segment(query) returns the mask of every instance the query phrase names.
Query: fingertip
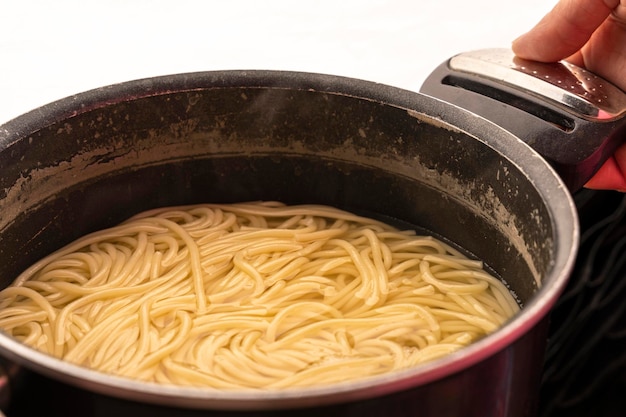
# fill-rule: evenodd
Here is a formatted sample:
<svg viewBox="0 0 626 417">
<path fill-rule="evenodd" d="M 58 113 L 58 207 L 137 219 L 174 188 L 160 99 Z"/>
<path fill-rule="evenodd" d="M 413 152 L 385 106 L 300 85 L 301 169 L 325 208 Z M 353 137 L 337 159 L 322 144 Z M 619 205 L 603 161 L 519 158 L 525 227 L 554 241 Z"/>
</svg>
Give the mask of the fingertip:
<svg viewBox="0 0 626 417">
<path fill-rule="evenodd" d="M 614 190 L 622 192 L 626 192 L 626 175 L 620 168 L 619 164 L 613 156 L 605 162 L 594 176 L 585 184 L 585 188 L 600 190 Z"/>
</svg>

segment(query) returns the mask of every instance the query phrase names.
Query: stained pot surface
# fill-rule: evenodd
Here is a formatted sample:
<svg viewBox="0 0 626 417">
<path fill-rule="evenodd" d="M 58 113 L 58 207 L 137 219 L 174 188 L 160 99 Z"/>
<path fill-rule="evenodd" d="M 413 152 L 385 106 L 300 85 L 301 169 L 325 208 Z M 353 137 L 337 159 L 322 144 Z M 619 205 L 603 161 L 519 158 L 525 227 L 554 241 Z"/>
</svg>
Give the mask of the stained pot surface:
<svg viewBox="0 0 626 417">
<path fill-rule="evenodd" d="M 461 351 L 421 367 L 361 381 L 329 386 L 271 392 L 231 392 L 152 385 L 101 374 L 37 353 L 0 334 L 0 353 L 40 373 L 108 395 L 183 407 L 233 409 L 267 409 L 332 404 L 413 389 L 456 378 L 472 381 L 468 373 L 495 357 L 501 364 L 503 351 L 510 359 L 512 346 L 529 334 L 545 317 L 563 287 L 573 264 L 578 238 L 576 211 L 566 188 L 544 159 L 516 138 L 487 121 L 451 105 L 423 95 L 368 82 L 325 75 L 266 71 L 228 71 L 185 74 L 135 81 L 78 94 L 33 111 L 0 127 L 0 257 L 0 280 L 3 287 L 36 260 L 84 234 L 113 225 L 138 212 L 154 207 L 205 202 L 230 202 L 256 200 L 327 204 L 423 229 L 452 242 L 483 261 L 506 281 L 525 309 L 501 330 Z M 512 368 L 504 367 L 501 374 L 493 376 L 494 384 L 509 387 Z"/>
</svg>

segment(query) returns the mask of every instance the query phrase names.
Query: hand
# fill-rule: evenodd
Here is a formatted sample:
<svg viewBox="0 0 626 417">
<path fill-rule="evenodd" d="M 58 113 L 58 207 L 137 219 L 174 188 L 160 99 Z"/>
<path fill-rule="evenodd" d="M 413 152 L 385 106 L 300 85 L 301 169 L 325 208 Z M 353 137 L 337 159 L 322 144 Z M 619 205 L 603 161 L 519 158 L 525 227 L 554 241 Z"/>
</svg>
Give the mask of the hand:
<svg viewBox="0 0 626 417">
<path fill-rule="evenodd" d="M 583 67 L 613 83 L 626 92 L 626 0 L 560 0 L 558 4 L 531 30 L 514 41 L 512 47 L 514 52 L 521 58 L 545 62 L 554 62 L 564 59 L 576 65 Z M 626 192 L 626 142 L 615 153 L 600 169 L 585 187 L 596 189 L 611 189 Z"/>
</svg>

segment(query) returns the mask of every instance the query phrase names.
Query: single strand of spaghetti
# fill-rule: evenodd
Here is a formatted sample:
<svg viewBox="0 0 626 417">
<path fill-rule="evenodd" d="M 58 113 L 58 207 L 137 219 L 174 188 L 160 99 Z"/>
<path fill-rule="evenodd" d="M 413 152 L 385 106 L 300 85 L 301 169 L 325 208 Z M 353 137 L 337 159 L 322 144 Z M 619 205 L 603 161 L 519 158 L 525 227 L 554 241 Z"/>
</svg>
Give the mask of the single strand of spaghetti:
<svg viewBox="0 0 626 417">
<path fill-rule="evenodd" d="M 356 346 L 364 340 L 375 339 L 381 339 L 386 338 L 389 333 L 389 338 L 394 338 L 403 333 L 407 333 L 413 330 L 425 327 L 425 320 L 420 317 L 414 317 L 414 315 L 398 315 L 389 317 L 383 322 L 374 327 L 367 327 L 367 319 L 362 319 L 359 327 L 352 330 Z M 440 328 L 438 325 L 436 329 L 429 327 L 428 330 L 435 335 L 435 339 L 439 339 Z M 400 329 L 399 332 L 395 330 Z"/>
<path fill-rule="evenodd" d="M 246 351 L 250 352 L 255 348 L 257 343 L 264 334 L 260 331 L 247 331 L 243 336 L 241 343 L 241 348 Z"/>
<path fill-rule="evenodd" d="M 175 235 L 174 236 L 169 230 L 168 233 L 164 233 L 156 235 L 151 235 L 151 240 L 155 246 L 155 250 L 156 250 L 162 253 L 162 264 L 166 267 L 175 264 L 180 258 L 182 249 L 181 244 Z"/>
<path fill-rule="evenodd" d="M 36 347 L 38 340 L 43 336 L 43 331 L 40 324 L 36 321 L 31 321 L 24 325 L 25 330 L 23 334 L 12 334 L 20 340 L 26 345 Z"/>
<path fill-rule="evenodd" d="M 329 277 L 321 275 L 308 275 L 301 275 L 291 280 L 295 285 L 300 284 L 308 284 L 313 283 L 319 286 L 316 292 L 325 297 L 331 296 L 337 294 L 339 285 L 336 280 L 334 280 L 332 276 Z"/>
<path fill-rule="evenodd" d="M 377 275 L 378 272 L 369 256 L 370 248 L 366 248 L 358 253 L 359 257 L 360 257 L 359 262 L 367 271 L 365 274 L 366 279 L 360 289 L 355 293 L 355 297 L 365 300 L 365 306 L 375 306 L 380 302 L 385 293 L 380 286 L 381 281 Z"/>
<path fill-rule="evenodd" d="M 346 220 L 357 223 L 370 222 L 368 223 L 379 225 L 383 227 L 388 227 L 384 223 L 371 219 L 353 214 L 333 207 L 320 205 L 309 205 L 287 206 L 283 205 L 267 206 L 265 207 L 255 204 L 242 203 L 244 204 L 236 204 L 232 205 L 232 211 L 243 213 L 254 213 L 269 217 L 282 217 L 298 215 L 309 215 L 329 218 Z"/>
<path fill-rule="evenodd" d="M 91 330 L 92 326 L 90 324 L 82 314 L 72 314 L 69 318 L 74 325 L 82 332 L 85 333 Z"/>
<path fill-rule="evenodd" d="M 349 311 L 351 303 L 357 302 L 358 304 L 359 301 L 354 295 L 358 288 L 361 284 L 361 277 L 355 277 L 348 282 L 342 287 L 338 288 L 338 290 L 335 295 L 330 295 L 326 297 L 326 302 L 338 309 L 342 311 Z"/>
<path fill-rule="evenodd" d="M 483 317 L 489 320 L 496 322 L 501 322 L 503 318 L 494 312 L 489 312 L 479 303 L 476 300 L 473 296 L 465 294 L 457 294 L 452 292 L 445 294 L 453 301 L 463 308 L 466 313 L 474 315 Z"/>
<path fill-rule="evenodd" d="M 231 262 L 233 257 L 232 253 L 224 253 L 211 256 L 203 256 L 201 261 L 203 270 L 208 273 L 217 274 L 222 274 L 232 266 Z M 209 289 L 205 287 L 208 290 Z"/>
<path fill-rule="evenodd" d="M 182 295 L 175 295 L 171 297 L 149 300 L 152 302 L 150 310 L 150 317 L 157 317 L 170 311 L 180 310 L 187 309 L 185 310 L 195 309 L 195 296 L 192 294 L 186 294 Z"/>
<path fill-rule="evenodd" d="M 482 261 L 469 259 L 465 258 L 459 258 L 458 256 L 449 254 L 429 254 L 424 256 L 424 260 L 442 266 L 449 268 L 464 270 L 469 269 L 476 270 L 481 269 L 483 265 Z"/>
<path fill-rule="evenodd" d="M 50 321 L 53 322 L 56 320 L 57 315 L 54 309 L 46 299 L 41 295 L 37 292 L 31 289 L 18 286 L 11 286 L 0 291 L 0 298 L 7 298 L 14 299 L 18 297 L 25 297 L 29 299 L 40 307 L 47 315 Z"/>
<path fill-rule="evenodd" d="M 381 240 L 385 240 L 387 242 L 400 241 L 413 240 L 417 240 L 422 239 L 428 236 L 418 236 L 414 230 L 408 229 L 396 229 L 389 226 L 384 228 L 377 232 L 377 234 Z"/>
<path fill-rule="evenodd" d="M 411 259 L 404 260 L 395 262 L 392 267 L 390 267 L 388 271 L 388 275 L 390 278 L 395 277 L 399 275 L 412 274 L 414 270 L 418 269 L 419 265 L 421 261 L 421 257 L 411 257 Z"/>
<path fill-rule="evenodd" d="M 370 270 L 366 264 L 364 264 L 363 259 L 354 246 L 342 239 L 332 239 L 327 243 L 343 248 L 350 257 L 360 276 L 360 287 L 354 295 L 359 298 L 364 299 L 368 298 L 369 304 L 372 305 L 376 303 L 375 294 L 368 297 L 368 291 L 371 290 L 374 279 L 371 275 Z"/>
<path fill-rule="evenodd" d="M 519 310 L 519 306 L 511 296 L 509 291 L 501 281 L 488 274 L 483 271 L 476 271 L 459 272 L 460 276 L 469 276 L 472 278 L 478 279 L 488 284 L 490 292 L 498 304 L 507 312 L 506 315 L 510 316 Z M 437 276 L 443 276 L 445 273 L 438 273 Z M 454 277 L 454 273 L 450 275 Z"/>
<path fill-rule="evenodd" d="M 318 334 L 323 328 L 335 328 L 339 327 L 356 328 L 364 326 L 373 327 L 385 324 L 388 320 L 388 318 L 368 318 L 366 322 L 363 318 L 330 318 L 326 320 L 318 322 L 314 322 L 300 328 L 294 329 L 283 335 L 277 340 L 275 342 L 264 347 L 264 349 L 268 352 L 276 350 L 288 345 L 300 339 L 310 337 L 315 334 Z"/>
<path fill-rule="evenodd" d="M 485 334 L 485 330 L 483 328 L 468 322 L 464 320 L 459 320 L 452 318 L 441 319 L 440 325 L 442 330 L 442 334 L 452 334 L 460 332 L 468 332 L 483 335 Z"/>
<path fill-rule="evenodd" d="M 148 279 L 151 280 L 157 279 L 163 272 L 163 267 L 162 263 L 163 257 L 163 253 L 155 249 L 150 264 L 149 276 Z"/>
<path fill-rule="evenodd" d="M 217 321 L 228 320 L 232 322 L 238 321 L 242 322 L 249 321 L 269 323 L 271 314 L 268 314 L 268 309 L 264 307 L 262 308 L 247 308 L 243 309 L 239 308 L 235 309 L 225 309 L 222 311 L 209 312 L 200 316 L 194 316 L 194 323 L 195 327 L 191 334 L 196 334 L 195 328 L 200 328 L 199 326 Z M 249 331 L 253 331 L 253 329 L 246 329 Z"/>
<path fill-rule="evenodd" d="M 122 244 L 117 241 L 110 242 L 118 245 L 115 257 L 115 262 L 106 282 L 102 285 L 109 285 L 116 286 L 123 285 L 124 280 L 126 279 L 130 269 L 133 269 L 140 260 L 143 255 L 143 248 L 139 248 L 138 250 L 133 250 L 136 249 Z"/>
<path fill-rule="evenodd" d="M 335 337 L 335 341 L 340 350 L 341 354 L 346 355 L 352 355 L 354 348 L 354 344 L 355 342 L 352 334 L 344 329 L 339 329 L 334 332 Z"/>
<path fill-rule="evenodd" d="M 221 348 L 217 350 L 217 359 L 211 372 L 228 383 L 234 383 L 247 388 L 259 387 L 259 384 L 266 385 L 262 380 L 254 380 L 255 375 L 250 375 L 246 373 L 246 369 L 242 369 L 239 363 L 228 360 L 228 354 L 231 352 L 227 349 Z"/>
<path fill-rule="evenodd" d="M 502 289 L 491 287 L 491 293 L 495 299 L 498 306 L 502 309 L 503 313 L 506 317 L 510 318 L 516 313 L 520 310 L 520 307 L 511 296 L 509 292 L 504 293 Z"/>
<path fill-rule="evenodd" d="M 269 324 L 265 334 L 265 340 L 272 342 L 278 339 L 281 335 L 281 334 L 289 330 L 280 329 L 281 325 L 284 325 L 284 319 L 290 315 L 296 315 L 302 322 L 307 321 L 312 318 L 320 319 L 328 314 L 334 318 L 338 318 L 343 317 L 341 313 L 331 306 L 323 303 L 315 302 L 300 302 L 289 305 L 277 313 Z"/>
<path fill-rule="evenodd" d="M 276 256 L 274 259 L 270 259 L 257 267 L 257 270 L 262 274 L 266 274 L 265 281 L 266 285 L 268 286 L 277 281 L 281 280 L 285 280 L 287 276 L 291 277 L 297 274 L 304 266 L 308 266 L 310 262 L 309 258 L 302 256 L 294 256 L 294 254 L 281 254 L 280 256 Z"/>
<path fill-rule="evenodd" d="M 294 215 L 296 216 L 291 216 L 286 218 L 279 223 L 275 227 L 279 229 L 293 229 L 297 228 L 300 223 L 304 222 L 310 225 L 313 220 L 310 216 L 298 215 Z"/>
<path fill-rule="evenodd" d="M 303 274 L 310 275 L 320 275 L 329 276 L 345 274 L 354 277 L 359 276 L 359 272 L 353 262 L 352 258 L 344 252 L 335 257 L 329 256 L 325 258 L 313 255 L 306 257 L 312 261 L 303 269 Z"/>
<path fill-rule="evenodd" d="M 426 285 L 421 285 L 411 288 L 407 295 L 409 297 L 414 295 L 421 296 L 433 296 L 437 293 L 435 287 L 429 284 L 424 284 Z"/>
<path fill-rule="evenodd" d="M 192 334 L 204 333 L 212 331 L 221 331 L 236 328 L 246 328 L 249 330 L 256 330 L 265 331 L 268 324 L 268 322 L 260 318 L 256 317 L 252 319 L 239 318 L 235 319 L 222 318 L 219 322 L 211 321 L 205 321 L 200 323 L 196 320 Z"/>
<path fill-rule="evenodd" d="M 98 263 L 97 267 L 90 271 L 89 275 L 89 279 L 84 282 L 83 285 L 86 288 L 92 287 L 96 287 L 107 281 L 111 271 L 113 263 L 113 261 L 109 254 L 100 250 L 96 251 L 91 250 L 89 255 L 93 258 L 98 258 Z"/>
<path fill-rule="evenodd" d="M 404 341 L 405 345 L 411 348 L 413 347 L 417 349 L 421 349 L 430 344 L 437 342 L 434 337 L 430 332 L 420 330 L 418 331 L 412 332 L 404 336 Z"/>
<path fill-rule="evenodd" d="M 259 285 L 259 283 L 253 281 L 254 277 L 239 269 L 234 269 L 232 274 L 226 275 L 225 280 L 228 279 L 228 285 L 219 285 L 208 289 L 209 294 L 207 298 L 210 304 L 219 303 L 235 302 L 235 300 L 240 300 L 253 292 L 247 290 L 256 289 Z"/>
<path fill-rule="evenodd" d="M 198 229 L 203 230 L 210 228 L 213 224 L 221 222 L 219 210 L 217 212 L 205 207 L 182 207 L 177 211 L 184 213 L 185 217 L 181 219 L 180 223 L 184 223 L 186 228 L 190 230 Z M 175 214 L 164 214 L 155 217 L 167 217 L 174 221 Z"/>
<path fill-rule="evenodd" d="M 363 262 L 369 266 L 371 276 L 374 277 L 372 284 L 372 289 L 376 294 L 376 303 L 388 293 L 387 280 L 388 280 L 386 264 L 390 264 L 390 259 L 385 252 L 384 247 L 377 238 L 373 231 L 366 229 L 362 232 L 370 244 L 360 252 Z"/>
<path fill-rule="evenodd" d="M 132 270 L 129 270 L 125 281 L 122 282 L 122 286 L 136 286 L 150 280 L 154 255 L 154 246 L 151 242 L 147 242 L 145 246 L 142 258 L 137 262 Z"/>
<path fill-rule="evenodd" d="M 37 322 L 43 322 L 48 318 L 48 314 L 44 311 L 40 311 L 28 312 L 22 312 L 18 314 L 0 319 L 0 327 L 6 332 L 10 334 L 15 334 L 14 328 L 21 326 L 25 326 L 30 323 Z"/>
<path fill-rule="evenodd" d="M 226 221 L 223 210 L 219 209 L 214 209 L 204 206 L 198 206 L 194 207 L 185 207 L 184 210 L 191 214 L 196 220 L 189 226 L 202 231 L 210 230 L 217 225 L 220 225 Z"/>
<path fill-rule="evenodd" d="M 97 317 L 98 317 L 103 308 L 105 308 L 105 302 L 102 300 L 97 300 L 92 303 L 90 303 L 89 308 L 84 314 L 84 315 L 86 319 L 89 323 L 93 323 L 97 321 Z"/>
<path fill-rule="evenodd" d="M 445 253 L 445 248 L 435 239 L 427 236 L 425 237 L 421 236 L 408 239 L 409 238 L 396 241 L 397 242 L 392 241 L 388 243 L 390 250 L 394 253 L 432 253 L 436 254 L 441 253 Z"/>
<path fill-rule="evenodd" d="M 270 299 L 261 295 L 262 298 L 251 300 L 252 305 L 258 305 L 266 307 L 269 310 L 279 310 L 299 301 L 312 300 L 322 301 L 322 289 L 319 283 L 313 282 L 289 282 L 282 290 L 282 291 Z"/>
<path fill-rule="evenodd" d="M 189 314 L 183 311 L 179 311 L 175 313 L 177 318 L 180 323 L 177 327 L 175 337 L 170 341 L 159 349 L 151 352 L 141 359 L 141 360 L 137 365 L 136 369 L 144 369 L 153 366 L 174 351 L 185 342 L 187 336 L 192 327 L 193 322 Z"/>
<path fill-rule="evenodd" d="M 38 346 L 42 352 L 52 355 L 57 354 L 56 349 L 58 349 L 58 345 L 55 344 L 52 332 L 52 328 L 49 322 L 42 322 L 41 327 L 43 334 L 39 340 Z"/>
<path fill-rule="evenodd" d="M 309 263 L 309 259 L 305 257 L 299 257 L 292 260 L 281 269 L 273 273 L 267 275 L 264 279 L 264 283 L 265 287 L 271 286 L 274 282 L 281 281 L 287 281 L 292 279 L 298 276 L 301 271 L 303 266 L 307 265 Z"/>
<path fill-rule="evenodd" d="M 66 260 L 74 259 L 81 263 L 75 267 L 82 271 L 86 272 L 86 276 L 91 280 L 93 276 L 103 269 L 102 262 L 103 264 L 103 260 L 100 255 L 99 251 L 94 251 L 90 249 L 88 252 L 76 252 L 65 256 Z M 80 283 L 84 284 L 88 281 L 85 277 L 81 277 Z"/>
<path fill-rule="evenodd" d="M 420 270 L 422 279 L 428 283 L 434 286 L 443 292 L 450 292 L 448 291 L 456 292 L 461 294 L 466 293 L 470 293 L 480 291 L 485 288 L 484 283 L 470 284 L 463 284 L 447 283 L 443 280 L 439 280 L 430 270 L 430 263 L 426 261 L 422 261 L 420 264 Z"/>
<path fill-rule="evenodd" d="M 376 305 L 369 305 L 366 301 L 355 295 L 353 295 L 346 300 L 345 304 L 342 304 L 339 308 L 339 304 L 335 306 L 342 311 L 347 317 L 357 317 L 371 310 Z"/>
<path fill-rule="evenodd" d="M 135 351 L 137 344 L 137 339 L 138 329 L 135 327 L 129 327 L 124 329 L 120 329 L 116 338 L 108 342 L 110 342 L 106 347 L 101 349 L 98 353 L 103 352 L 101 361 L 99 362 L 93 361 L 89 366 L 94 366 L 105 371 L 124 375 L 121 365 L 124 363 L 124 358 L 130 354 L 132 356 Z"/>
<path fill-rule="evenodd" d="M 163 213 L 152 216 L 152 217 L 164 219 L 173 222 L 180 224 L 188 224 L 194 222 L 196 219 L 194 215 L 186 208 L 183 205 L 179 208 L 174 208 Z"/>
<path fill-rule="evenodd" d="M 438 344 L 436 345 L 431 345 L 419 351 L 419 352 L 416 356 L 415 360 L 409 360 L 406 365 L 407 367 L 435 360 L 442 357 L 450 354 L 459 350 L 462 346 L 455 344 Z"/>
<path fill-rule="evenodd" d="M 311 242 L 328 240 L 340 237 L 345 234 L 348 229 L 348 225 L 343 225 L 340 227 L 336 227 L 326 230 L 313 231 L 307 232 L 303 232 L 296 234 L 294 238 L 296 242 Z"/>
<path fill-rule="evenodd" d="M 125 361 L 124 366 L 120 366 L 120 372 L 124 374 L 131 372 L 134 368 L 138 364 L 142 357 L 146 356 L 149 348 L 150 341 L 149 337 L 151 329 L 150 319 L 151 315 L 152 300 L 147 300 L 141 304 L 138 313 L 138 319 L 136 326 L 138 332 L 136 341 L 135 342 L 136 349 L 133 355 Z"/>
<path fill-rule="evenodd" d="M 314 232 L 321 228 L 326 229 L 326 223 L 325 219 L 318 218 L 308 215 L 306 216 L 295 216 L 283 219 L 278 218 L 276 219 L 268 219 L 268 225 L 274 229 L 289 229 L 297 231 L 297 233 L 305 233 Z"/>
<path fill-rule="evenodd" d="M 369 346 L 378 346 L 382 351 L 375 356 L 388 356 L 389 358 L 385 364 L 387 365 L 387 369 L 380 369 L 378 373 L 381 373 L 404 368 L 406 365 L 406 348 L 402 345 L 392 340 L 384 339 L 373 339 L 359 344 L 359 352 L 363 355 L 367 351 Z M 374 356 L 369 354 L 366 356 Z"/>
<path fill-rule="evenodd" d="M 266 239 L 293 239 L 297 232 L 295 230 L 287 229 L 260 229 L 254 228 L 232 233 L 231 235 L 233 240 L 237 239 L 236 240 L 240 242 L 251 242 L 255 243 L 261 240 Z"/>
<path fill-rule="evenodd" d="M 85 285 L 87 287 L 94 287 L 102 285 L 106 285 L 112 281 L 122 269 L 127 258 L 127 248 L 123 248 L 124 251 L 118 249 L 114 243 L 104 241 L 97 244 L 93 244 L 89 246 L 95 251 L 99 251 L 103 257 L 107 258 L 106 269 L 102 269 L 102 274 L 98 274 L 96 277 L 92 277 Z"/>
<path fill-rule="evenodd" d="M 303 249 L 303 244 L 295 243 L 292 237 L 288 239 L 276 237 L 269 237 L 248 243 L 244 251 L 247 257 L 252 257 L 274 252 L 284 252 L 297 251 Z"/>
<path fill-rule="evenodd" d="M 279 300 L 280 295 L 286 286 L 287 282 L 283 280 L 279 280 L 268 285 L 265 291 L 257 297 L 250 300 L 250 304 L 254 306 L 267 304 L 272 300 Z"/>
<path fill-rule="evenodd" d="M 60 280 L 56 282 L 49 282 L 41 283 L 37 281 L 28 281 L 24 283 L 23 288 L 29 288 L 34 290 L 41 294 L 44 291 L 50 293 L 47 297 L 48 299 L 56 295 L 71 295 L 77 297 L 91 294 L 98 291 L 99 289 L 89 288 Z"/>
<path fill-rule="evenodd" d="M 65 343 L 65 347 L 70 350 L 76 343 L 84 334 L 84 333 L 79 330 L 76 326 L 72 325 L 71 325 L 69 326 L 68 327 L 68 333 L 71 337 L 68 337 Z"/>
<path fill-rule="evenodd" d="M 145 256 L 147 247 L 148 238 L 145 233 L 139 233 L 134 240 L 135 247 L 131 249 L 131 253 L 125 263 L 123 268 L 117 273 L 115 278 L 108 283 L 111 285 L 115 285 L 124 286 L 131 280 L 133 275 L 137 273 L 137 271 L 141 266 L 142 261 Z"/>
<path fill-rule="evenodd" d="M 471 332 L 465 331 L 459 331 L 459 332 L 451 334 L 441 340 L 440 343 L 445 344 L 449 343 L 454 344 L 458 344 L 462 346 L 466 345 L 470 343 L 476 339 L 476 334 Z"/>
<path fill-rule="evenodd" d="M 315 269 L 311 271 L 307 271 L 307 275 L 322 275 L 328 273 L 341 266 L 352 261 L 349 256 L 344 256 L 342 257 L 323 259 L 316 260 L 315 262 L 311 262 L 311 266 L 315 268 Z"/>
<path fill-rule="evenodd" d="M 84 260 L 79 258 L 79 256 L 76 256 L 76 253 L 72 253 L 62 258 L 52 260 L 51 262 L 42 267 L 39 271 L 39 276 L 45 276 L 46 272 L 52 270 L 70 268 L 82 268 L 84 264 Z"/>
<path fill-rule="evenodd" d="M 242 349 L 242 342 L 244 338 L 243 334 L 239 333 L 232 338 L 229 347 L 229 349 L 232 354 L 232 361 L 238 363 L 242 367 L 246 367 L 249 373 L 265 377 L 266 381 L 272 380 L 278 378 L 283 378 L 299 370 L 298 368 L 293 368 L 284 363 L 280 366 L 273 366 L 260 358 L 252 359 L 247 349 Z M 267 382 L 262 382 L 261 386 L 266 384 Z"/>
<path fill-rule="evenodd" d="M 513 297 L 508 289 L 503 282 L 485 273 L 479 273 L 480 279 L 487 281 L 490 285 L 490 293 L 498 300 L 498 304 L 502 306 L 503 308 L 506 307 L 507 315 L 512 316 L 515 312 L 519 311 L 520 308 L 516 301 Z"/>
<path fill-rule="evenodd" d="M 86 274 L 86 270 L 79 270 L 75 267 L 70 268 L 66 267 L 59 266 L 55 269 L 49 270 L 37 275 L 37 280 L 44 282 L 48 282 L 53 281 L 62 280 L 79 284 L 83 284 L 89 279 L 85 276 Z M 28 281 L 26 281 L 21 285 L 25 285 Z"/>
<path fill-rule="evenodd" d="M 225 333 L 219 333 L 215 332 L 206 337 L 203 342 L 198 345 L 198 356 L 191 358 L 187 358 L 186 363 L 194 363 L 196 359 L 199 359 L 199 363 L 197 363 L 197 367 L 207 373 L 212 374 L 215 365 L 216 351 L 224 346 L 227 346 L 234 331 L 229 330 L 228 329 Z M 176 353 L 172 354 L 175 358 Z"/>
<path fill-rule="evenodd" d="M 24 315 L 28 315 L 36 313 L 39 315 L 44 313 L 44 317 L 47 317 L 47 313 L 41 309 L 41 307 L 37 304 L 28 299 L 24 299 L 20 304 L 15 303 L 11 305 L 0 310 L 0 320 L 14 317 Z"/>
<path fill-rule="evenodd" d="M 498 325 L 490 320 L 485 318 L 472 315 L 465 313 L 461 313 L 454 311 L 448 311 L 440 309 L 432 309 L 433 314 L 441 320 L 448 318 L 457 318 L 467 322 L 478 327 L 482 329 L 488 333 L 492 332 L 497 329 Z"/>
<path fill-rule="evenodd" d="M 439 324 L 430 309 L 417 304 L 407 303 L 402 304 L 398 303 L 379 307 L 369 312 L 365 317 L 376 317 L 379 315 L 389 317 L 393 315 L 415 315 L 425 321 L 431 330 L 435 331 L 439 328 Z"/>
<path fill-rule="evenodd" d="M 354 379 L 363 374 L 374 375 L 379 362 L 383 361 L 387 358 L 378 358 L 374 357 L 362 358 L 346 358 L 340 361 L 328 361 L 328 363 L 322 363 L 304 370 L 287 378 L 282 379 L 271 384 L 267 387 L 273 389 L 282 388 L 286 388 L 294 386 L 308 386 L 323 383 L 334 383 Z"/>
<path fill-rule="evenodd" d="M 168 380 L 182 385 L 207 387 L 217 389 L 241 389 L 242 385 L 237 382 L 230 382 L 212 374 L 193 369 L 185 364 L 180 364 L 168 358 L 164 358 L 163 363 L 164 368 L 168 371 L 167 375 L 172 376 Z"/>
<path fill-rule="evenodd" d="M 312 361 L 317 360 L 317 358 L 301 350 L 289 349 L 281 349 L 279 355 L 275 352 L 268 354 L 260 348 L 254 347 L 249 350 L 249 355 L 252 360 L 264 363 L 266 366 L 270 366 L 276 368 L 288 368 L 294 371 L 306 368 Z"/>
<path fill-rule="evenodd" d="M 181 226 L 171 221 L 164 219 L 156 218 L 155 220 L 160 225 L 166 227 L 181 238 L 184 242 L 189 252 L 189 257 L 194 286 L 198 310 L 201 312 L 206 309 L 206 294 L 204 288 L 202 269 L 200 261 L 200 254 L 197 246 L 195 242 Z"/>
</svg>

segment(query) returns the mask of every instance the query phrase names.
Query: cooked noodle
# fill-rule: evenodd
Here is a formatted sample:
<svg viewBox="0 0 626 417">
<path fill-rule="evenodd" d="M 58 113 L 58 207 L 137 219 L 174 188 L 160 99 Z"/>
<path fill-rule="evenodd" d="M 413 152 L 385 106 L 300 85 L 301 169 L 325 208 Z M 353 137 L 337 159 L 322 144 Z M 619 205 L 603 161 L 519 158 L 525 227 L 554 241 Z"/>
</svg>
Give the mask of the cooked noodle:
<svg viewBox="0 0 626 417">
<path fill-rule="evenodd" d="M 244 203 L 229 205 L 202 205 L 157 209 L 137 215 L 119 226 L 90 234 L 36 263 L 0 293 L 0 328 L 17 339 L 41 351 L 79 365 L 122 376 L 160 383 L 212 387 L 221 389 L 266 388 L 275 389 L 333 383 L 403 369 L 446 355 L 496 330 L 519 309 L 506 286 L 483 270 L 481 262 L 469 259 L 438 240 L 395 229 L 383 223 L 324 206 L 287 206 L 277 203 Z"/>
</svg>

